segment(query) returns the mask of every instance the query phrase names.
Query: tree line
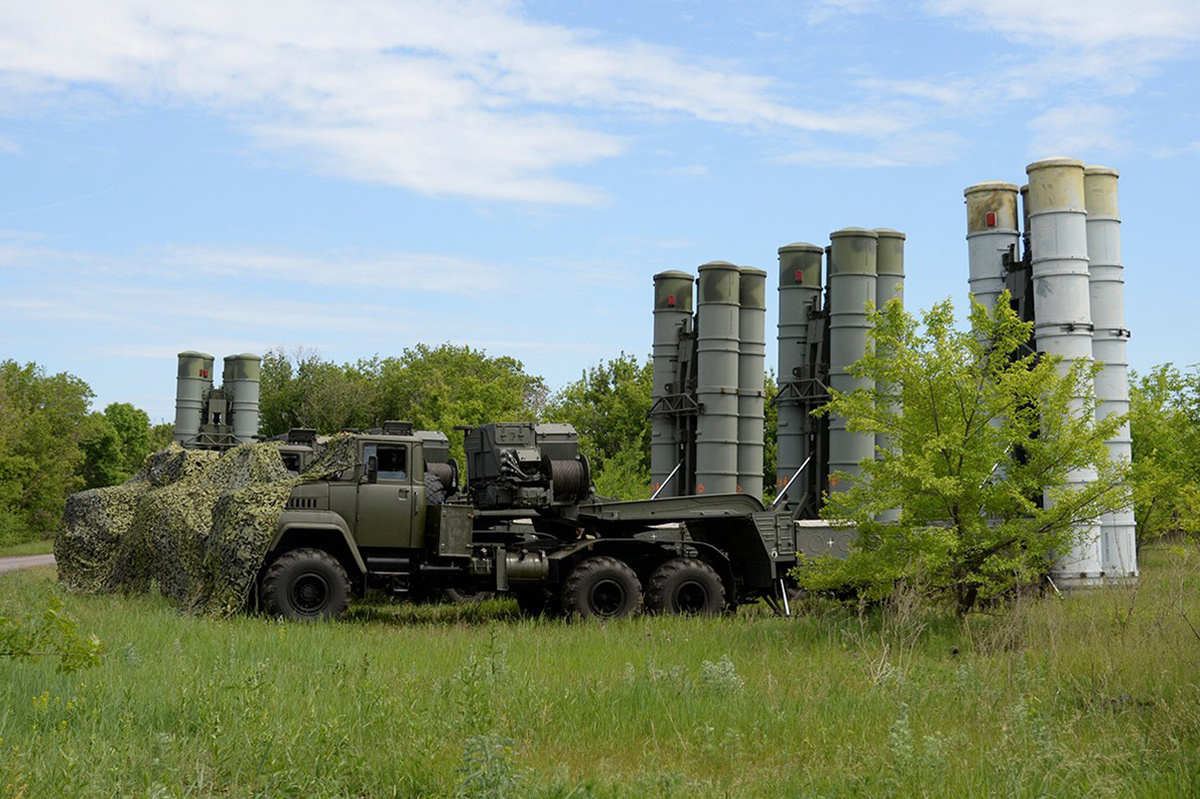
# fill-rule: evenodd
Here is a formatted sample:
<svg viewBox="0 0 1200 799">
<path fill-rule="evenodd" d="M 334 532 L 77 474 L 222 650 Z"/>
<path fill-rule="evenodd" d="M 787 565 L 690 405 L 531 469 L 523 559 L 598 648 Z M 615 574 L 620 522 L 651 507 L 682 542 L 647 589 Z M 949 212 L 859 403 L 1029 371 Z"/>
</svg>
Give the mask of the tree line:
<svg viewBox="0 0 1200 799">
<path fill-rule="evenodd" d="M 49 374 L 34 362 L 22 365 L 11 359 L 0 361 L 0 547 L 50 536 L 56 528 L 67 496 L 75 491 L 121 483 L 139 470 L 147 454 L 171 442 L 171 425 L 152 425 L 146 412 L 128 403 L 112 403 L 102 411 L 91 411 L 92 390 L 84 380 L 67 373 Z"/>
<path fill-rule="evenodd" d="M 260 432 L 268 438 L 296 427 L 312 427 L 323 433 L 376 427 L 394 418 L 413 422 L 418 429 L 441 430 L 451 437 L 452 453 L 462 462 L 462 440 L 453 427 L 495 421 L 570 422 L 580 434 L 581 449 L 590 459 L 598 492 L 628 500 L 649 496 L 650 409 L 652 385 L 650 359 L 624 353 L 583 370 L 579 378 L 554 391 L 516 359 L 467 346 L 418 344 L 395 356 L 369 358 L 340 364 L 312 352 L 274 349 L 263 355 Z M 67 373 L 49 374 L 35 363 L 20 364 L 12 359 L 0 362 L 0 547 L 53 535 L 66 497 L 77 490 L 121 483 L 139 469 L 146 455 L 171 443 L 171 424 L 152 425 L 146 412 L 128 403 L 112 403 L 99 412 L 89 406 L 95 395 L 83 379 Z M 1200 533 L 1200 365 L 1181 369 L 1167 363 L 1131 380 L 1131 421 L 1134 443 L 1133 489 L 1140 543 L 1169 533 Z M 764 484 L 773 487 L 775 464 L 774 408 L 767 402 Z M 767 374 L 768 401 L 775 395 L 775 379 Z"/>
</svg>

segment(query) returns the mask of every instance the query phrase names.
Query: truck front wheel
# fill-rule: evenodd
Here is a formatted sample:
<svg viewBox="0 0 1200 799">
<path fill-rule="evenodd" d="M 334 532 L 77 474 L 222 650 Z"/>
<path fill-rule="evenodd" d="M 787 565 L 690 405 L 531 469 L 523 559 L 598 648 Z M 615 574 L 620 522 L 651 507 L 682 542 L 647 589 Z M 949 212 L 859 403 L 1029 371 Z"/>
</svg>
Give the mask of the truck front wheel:
<svg viewBox="0 0 1200 799">
<path fill-rule="evenodd" d="M 714 569 L 704 561 L 694 558 L 676 558 L 665 563 L 654 572 L 648 584 L 646 603 L 651 612 L 684 615 L 717 615 L 725 608 L 725 592 L 723 583 Z"/>
<path fill-rule="evenodd" d="M 642 597 L 641 585 L 634 571 L 622 561 L 610 557 L 598 556 L 583 561 L 570 573 L 562 588 L 562 608 L 567 615 L 583 618 L 622 618 L 636 614 L 640 608 Z"/>
<path fill-rule="evenodd" d="M 348 606 L 350 586 L 345 570 L 337 559 L 322 550 L 310 548 L 302 548 L 285 552 L 271 564 L 263 578 L 262 595 L 264 610 L 271 615 L 302 621 L 340 617 Z"/>
</svg>

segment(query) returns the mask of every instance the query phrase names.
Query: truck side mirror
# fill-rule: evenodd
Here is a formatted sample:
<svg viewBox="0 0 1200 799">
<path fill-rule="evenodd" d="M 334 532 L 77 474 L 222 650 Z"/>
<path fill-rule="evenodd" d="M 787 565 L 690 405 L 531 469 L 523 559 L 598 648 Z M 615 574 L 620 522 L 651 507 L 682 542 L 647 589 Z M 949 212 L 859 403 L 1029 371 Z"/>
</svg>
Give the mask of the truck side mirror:
<svg viewBox="0 0 1200 799">
<path fill-rule="evenodd" d="M 378 478 L 378 459 L 376 455 L 370 455 L 367 460 L 366 473 L 367 483 L 376 483 Z"/>
</svg>

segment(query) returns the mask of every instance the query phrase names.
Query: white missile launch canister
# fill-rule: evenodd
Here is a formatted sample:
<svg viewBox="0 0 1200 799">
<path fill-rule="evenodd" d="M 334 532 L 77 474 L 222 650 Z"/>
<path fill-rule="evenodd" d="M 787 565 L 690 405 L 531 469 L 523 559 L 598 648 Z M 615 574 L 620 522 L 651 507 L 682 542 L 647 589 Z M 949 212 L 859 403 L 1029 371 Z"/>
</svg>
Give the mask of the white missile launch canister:
<svg viewBox="0 0 1200 799">
<path fill-rule="evenodd" d="M 843 392 L 874 387 L 870 379 L 853 377 L 848 370 L 866 354 L 868 339 L 867 304 L 876 301 L 878 237 L 875 231 L 858 228 L 846 228 L 832 233 L 829 272 L 830 300 L 830 363 L 829 376 L 831 389 Z M 830 491 L 840 491 L 849 487 L 845 480 L 833 476 L 835 472 L 843 472 L 851 477 L 860 473 L 860 461 L 874 457 L 876 436 L 872 433 L 852 432 L 846 430 L 846 418 L 831 414 L 829 421 L 829 457 Z"/>
<path fill-rule="evenodd" d="M 1091 318 L 1094 325 L 1093 358 L 1103 366 L 1095 377 L 1096 415 L 1099 420 L 1113 414 L 1127 414 L 1129 407 L 1127 343 L 1130 333 L 1124 326 L 1123 266 L 1121 256 L 1120 231 L 1117 197 L 1118 171 L 1106 167 L 1088 166 L 1084 173 Z M 1134 511 L 1127 507 L 1101 517 L 1101 552 L 1103 568 L 1107 577 L 1119 579 L 1137 576 Z M 1107 444 L 1110 458 L 1116 461 L 1130 462 L 1132 442 L 1127 421 Z"/>
<path fill-rule="evenodd" d="M 767 272 L 756 268 L 742 266 L 739 287 L 739 345 L 738 414 L 738 481 L 736 490 L 762 500 L 763 493 L 764 418 L 765 412 L 764 369 L 765 365 L 765 320 L 766 314 L 765 295 Z"/>
<path fill-rule="evenodd" d="M 965 189 L 968 226 L 967 235 L 970 291 L 974 299 L 990 311 L 994 309 L 996 300 L 1005 287 L 1006 273 L 1002 255 L 1012 250 L 1019 259 L 1019 249 L 1012 249 L 1020 244 L 1017 202 L 1018 188 L 1015 184 L 1000 182 L 983 182 Z"/>
<path fill-rule="evenodd" d="M 738 469 L 738 407 L 740 268 L 722 260 L 700 265 L 698 283 L 696 397 L 700 410 L 696 427 L 696 493 L 736 493 Z"/>
<path fill-rule="evenodd" d="M 1052 158 L 1030 164 L 1026 169 L 1029 179 L 1029 216 L 1032 278 L 1034 298 L 1034 333 L 1039 350 L 1062 357 L 1064 370 L 1077 362 L 1091 362 L 1093 331 L 1090 304 L 1087 230 L 1083 163 L 1070 158 Z M 1099 521 L 1080 521 L 1076 544 L 1053 567 L 1055 581 L 1070 587 L 1098 584 L 1104 581 Z M 1068 488 L 1081 489 L 1096 479 L 1095 469 L 1074 470 L 1067 477 Z M 1072 411 L 1077 414 L 1090 413 L 1089 396 L 1079 396 L 1073 400 Z"/>
<path fill-rule="evenodd" d="M 176 413 L 173 436 L 175 441 L 185 446 L 190 444 L 199 436 L 202 420 L 205 392 L 212 389 L 214 356 L 192 350 L 178 353 Z"/>
<path fill-rule="evenodd" d="M 654 317 L 652 363 L 652 406 L 654 410 L 651 419 L 651 482 L 653 491 L 658 491 L 680 462 L 680 443 L 676 435 L 676 417 L 668 411 L 663 401 L 666 397 L 683 394 L 684 388 L 680 384 L 678 356 L 681 336 L 690 331 L 693 309 L 693 275 L 680 271 L 667 271 L 654 275 Z M 661 496 L 678 496 L 683 494 L 683 481 L 678 475 L 663 490 Z"/>
<path fill-rule="evenodd" d="M 810 356 L 809 325 L 812 314 L 820 310 L 822 293 L 821 270 L 824 248 L 810 243 L 798 242 L 778 248 L 779 263 L 778 379 L 779 391 L 777 402 L 777 455 L 776 488 L 781 490 L 810 455 L 805 405 L 797 389 L 797 378 L 809 365 Z"/>
</svg>

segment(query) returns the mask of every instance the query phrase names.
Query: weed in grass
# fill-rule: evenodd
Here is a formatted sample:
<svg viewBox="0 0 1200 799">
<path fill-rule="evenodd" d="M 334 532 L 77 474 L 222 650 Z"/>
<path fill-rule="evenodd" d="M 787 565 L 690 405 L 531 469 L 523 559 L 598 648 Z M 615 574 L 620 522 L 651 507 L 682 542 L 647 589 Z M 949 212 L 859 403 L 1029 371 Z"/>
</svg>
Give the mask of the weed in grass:
<svg viewBox="0 0 1200 799">
<path fill-rule="evenodd" d="M 456 675 L 456 684 L 452 698 L 458 708 L 462 726 L 470 733 L 477 735 L 490 732 L 497 724 L 497 709 L 494 700 L 499 685 L 510 672 L 506 659 L 508 646 L 499 640 L 499 629 L 493 626 L 489 631 L 489 642 L 481 655 L 473 646 L 469 649 L 466 661 Z"/>
<path fill-rule="evenodd" d="M 702 661 L 700 672 L 700 684 L 708 689 L 724 693 L 737 694 L 743 693 L 745 686 L 745 680 L 738 674 L 735 666 L 728 654 L 723 654 L 720 660 L 715 663 L 707 660 Z"/>
<path fill-rule="evenodd" d="M 515 743 L 512 739 L 492 733 L 470 736 L 465 743 L 462 759 L 463 763 L 459 768 L 458 796 L 464 799 L 507 799 L 520 793 L 523 777 L 516 765 L 516 752 Z"/>
</svg>

